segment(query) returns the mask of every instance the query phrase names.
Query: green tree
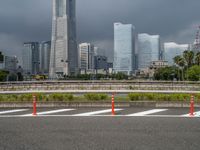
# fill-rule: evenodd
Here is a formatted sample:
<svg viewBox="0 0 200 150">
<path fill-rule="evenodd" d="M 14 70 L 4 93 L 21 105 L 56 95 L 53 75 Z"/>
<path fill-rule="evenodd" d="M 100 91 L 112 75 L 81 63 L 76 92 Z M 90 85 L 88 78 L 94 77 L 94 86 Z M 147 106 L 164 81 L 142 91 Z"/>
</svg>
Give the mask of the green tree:
<svg viewBox="0 0 200 150">
<path fill-rule="evenodd" d="M 186 62 L 187 67 L 191 67 L 193 64 L 194 56 L 194 52 L 193 51 L 189 51 L 187 50 L 183 52 L 183 56 Z"/>
<path fill-rule="evenodd" d="M 173 80 L 173 79 L 178 77 L 177 72 L 177 68 L 173 67 L 166 67 L 164 68 L 159 68 L 159 69 L 155 71 L 154 75 L 154 79 L 157 80 Z"/>
<path fill-rule="evenodd" d="M 189 80 L 192 81 L 199 81 L 200 77 L 200 66 L 196 65 L 195 65 L 191 67 L 190 67 L 187 72 Z"/>
<path fill-rule="evenodd" d="M 179 78 L 179 79 L 183 78 L 181 79 L 184 80 L 184 76 L 183 71 L 185 65 L 185 61 L 184 58 L 179 55 L 175 57 L 174 58 L 175 65 L 176 63 L 178 66 L 178 70 L 177 70 Z M 181 73 L 180 72 L 180 68 L 181 69 Z M 180 78 L 180 74 L 181 74 L 182 74 L 181 76 Z"/>
<path fill-rule="evenodd" d="M 0 81 L 6 81 L 8 73 L 7 71 L 0 71 Z"/>
<path fill-rule="evenodd" d="M 116 73 L 118 74 L 113 74 L 113 78 L 116 78 L 114 79 L 119 80 L 128 79 L 128 75 L 125 74 L 121 72 Z"/>
<path fill-rule="evenodd" d="M 200 66 L 200 52 L 198 52 L 195 57 L 195 64 L 199 66 Z"/>
</svg>

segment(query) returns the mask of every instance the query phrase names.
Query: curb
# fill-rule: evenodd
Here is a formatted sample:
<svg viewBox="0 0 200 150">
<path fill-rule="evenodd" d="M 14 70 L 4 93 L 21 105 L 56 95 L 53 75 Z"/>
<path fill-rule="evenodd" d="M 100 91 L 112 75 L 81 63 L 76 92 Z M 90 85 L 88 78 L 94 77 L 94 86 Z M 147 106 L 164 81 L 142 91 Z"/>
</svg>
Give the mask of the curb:
<svg viewBox="0 0 200 150">
<path fill-rule="evenodd" d="M 134 107 L 147 107 L 164 108 L 188 108 L 190 107 L 190 103 L 188 102 L 170 102 L 164 101 L 166 102 L 145 101 L 138 101 L 134 102 L 115 102 L 115 107 L 121 107 L 125 108 Z M 59 107 L 74 108 L 85 108 L 83 107 L 92 108 L 111 108 L 111 102 L 38 102 L 36 106 L 40 108 L 44 107 L 51 108 Z M 32 102 L 0 102 L 0 108 L 32 108 L 33 106 Z M 195 107 L 198 108 L 200 108 L 200 103 L 195 103 Z"/>
</svg>

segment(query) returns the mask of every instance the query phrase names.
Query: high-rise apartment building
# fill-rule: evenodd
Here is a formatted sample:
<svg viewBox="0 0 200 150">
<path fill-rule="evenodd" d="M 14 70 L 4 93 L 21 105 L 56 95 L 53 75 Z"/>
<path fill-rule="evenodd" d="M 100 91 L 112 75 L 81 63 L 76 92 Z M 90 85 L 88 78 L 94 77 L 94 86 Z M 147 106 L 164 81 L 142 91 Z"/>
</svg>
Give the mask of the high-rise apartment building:
<svg viewBox="0 0 200 150">
<path fill-rule="evenodd" d="M 84 70 L 86 72 L 89 70 L 93 70 L 94 68 L 94 58 L 95 54 L 94 49 L 94 45 L 93 45 L 89 43 L 82 43 L 80 44 L 79 45 L 79 66 L 80 70 Z"/>
<path fill-rule="evenodd" d="M 40 63 L 39 56 L 39 43 L 37 42 L 26 42 L 28 43 L 24 43 L 24 48 L 22 54 L 22 58 L 24 73 L 27 74 L 31 75 L 32 74 L 38 74 L 39 72 L 39 67 Z"/>
<path fill-rule="evenodd" d="M 130 24 L 114 23 L 114 59 L 113 68 L 115 73 L 122 72 L 128 75 L 130 75 L 134 72 L 135 66 L 135 34 L 134 32 L 135 28 Z"/>
<path fill-rule="evenodd" d="M 144 33 L 140 34 L 138 34 L 138 69 L 140 70 L 145 69 L 149 67 L 152 61 L 158 61 L 160 59 L 161 47 L 160 40 L 160 36 L 158 35 L 151 35 Z"/>
<path fill-rule="evenodd" d="M 49 41 L 43 41 L 45 42 L 41 42 L 39 47 L 40 59 L 40 73 L 43 74 L 48 74 L 49 72 L 50 56 L 51 46 L 51 42 Z"/>
<path fill-rule="evenodd" d="M 75 4 L 75 0 L 53 0 L 53 9 L 52 30 L 52 36 L 50 64 L 50 70 L 49 72 L 50 78 L 56 78 L 60 76 L 76 74 L 78 70 L 78 53 L 76 39 L 76 23 Z"/>
<path fill-rule="evenodd" d="M 189 45 L 187 44 L 179 44 L 172 42 L 168 42 L 170 43 L 164 43 L 164 58 L 166 62 L 167 60 L 169 65 L 174 65 L 174 59 L 173 61 L 174 57 L 175 57 L 179 55 L 180 55 L 182 56 L 184 51 L 188 49 Z"/>
</svg>

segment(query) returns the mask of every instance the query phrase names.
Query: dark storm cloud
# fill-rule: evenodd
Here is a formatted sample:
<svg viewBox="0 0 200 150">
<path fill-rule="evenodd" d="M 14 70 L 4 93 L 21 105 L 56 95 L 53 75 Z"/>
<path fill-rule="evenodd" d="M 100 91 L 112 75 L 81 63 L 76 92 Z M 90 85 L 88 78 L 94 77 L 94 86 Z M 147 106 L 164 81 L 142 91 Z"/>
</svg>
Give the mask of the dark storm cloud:
<svg viewBox="0 0 200 150">
<path fill-rule="evenodd" d="M 115 22 L 130 23 L 134 25 L 138 33 L 160 34 L 164 42 L 165 41 L 173 41 L 181 43 L 188 43 L 193 41 L 195 32 L 195 25 L 199 25 L 200 21 L 199 8 L 200 4 L 200 0 L 77 0 L 77 21 L 78 41 L 83 42 L 93 42 L 102 49 L 104 49 L 106 54 L 111 56 L 113 47 L 113 23 Z M 51 35 L 51 0 L 1 0 L 0 5 L 0 49 L 5 49 L 10 53 L 20 55 L 20 51 L 22 47 L 22 43 L 26 41 L 34 41 L 49 40 Z"/>
</svg>

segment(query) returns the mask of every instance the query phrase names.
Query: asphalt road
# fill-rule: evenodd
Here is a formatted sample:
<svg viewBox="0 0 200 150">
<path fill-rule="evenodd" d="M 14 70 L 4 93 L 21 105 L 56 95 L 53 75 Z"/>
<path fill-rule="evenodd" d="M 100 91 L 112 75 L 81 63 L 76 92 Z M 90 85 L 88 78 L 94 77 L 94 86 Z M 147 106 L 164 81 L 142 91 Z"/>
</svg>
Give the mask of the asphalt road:
<svg viewBox="0 0 200 150">
<path fill-rule="evenodd" d="M 159 117 L 133 116 L 135 117 L 119 116 L 115 117 L 109 116 L 72 116 L 58 117 L 54 116 L 54 117 L 4 117 L 0 118 L 0 150 L 200 150 L 200 118 L 178 117 Z"/>
</svg>

